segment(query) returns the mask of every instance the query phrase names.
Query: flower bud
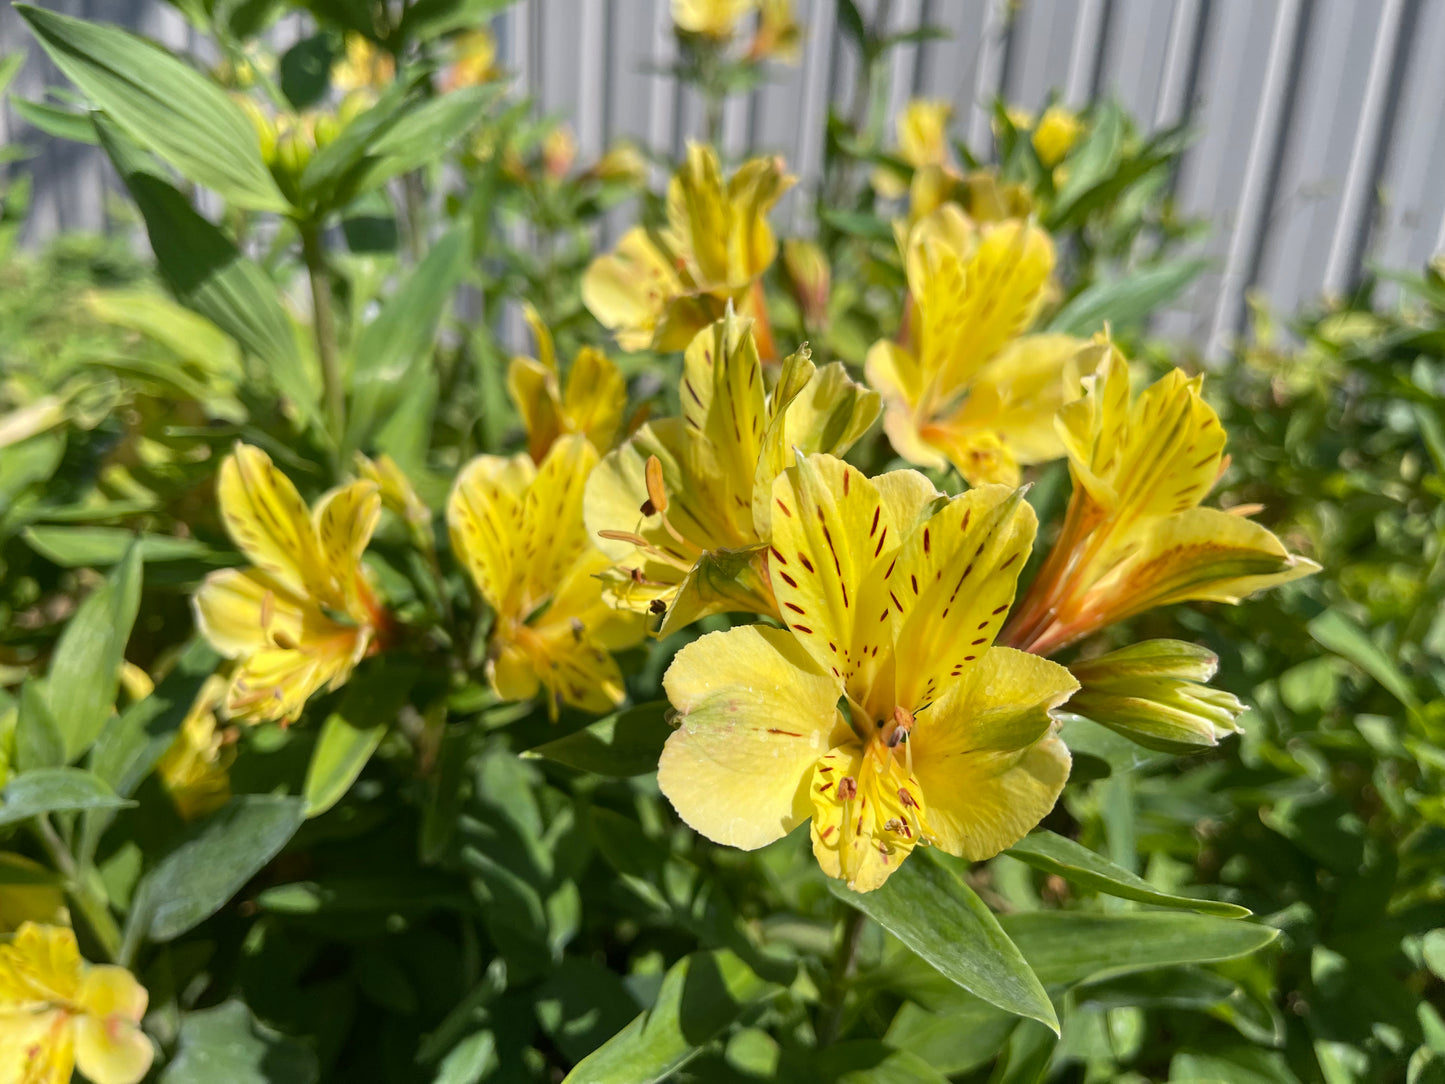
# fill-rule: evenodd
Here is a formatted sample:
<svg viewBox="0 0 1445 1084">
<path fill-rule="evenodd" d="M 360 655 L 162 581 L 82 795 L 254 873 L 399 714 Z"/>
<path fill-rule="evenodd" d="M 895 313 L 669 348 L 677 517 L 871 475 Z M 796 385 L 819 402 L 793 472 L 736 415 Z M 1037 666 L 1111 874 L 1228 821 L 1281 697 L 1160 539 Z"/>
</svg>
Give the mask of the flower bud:
<svg viewBox="0 0 1445 1084">
<path fill-rule="evenodd" d="M 783 243 L 783 263 L 789 287 L 802 312 L 805 325 L 811 330 L 825 327 L 828 320 L 828 304 L 830 293 L 830 268 L 826 255 L 816 243 L 802 239 L 789 239 Z"/>
<path fill-rule="evenodd" d="M 567 175 L 576 159 L 577 145 L 571 129 L 565 125 L 559 125 L 548 132 L 542 143 L 542 158 L 544 171 L 549 178 L 558 181 Z"/>
<path fill-rule="evenodd" d="M 254 99 L 241 95 L 235 95 L 233 99 L 250 122 L 257 135 L 262 159 L 268 167 L 274 164 L 277 142 L 277 129 L 274 119 L 266 113 Z"/>
<path fill-rule="evenodd" d="M 342 127 L 337 117 L 333 114 L 320 114 L 316 119 L 313 130 L 316 149 L 321 149 L 335 140 L 340 134 Z"/>
<path fill-rule="evenodd" d="M 594 179 L 604 182 L 619 182 L 634 183 L 639 182 L 647 175 L 647 162 L 634 144 L 624 141 L 613 146 L 594 164 L 590 172 Z"/>
<path fill-rule="evenodd" d="M 1047 168 L 1052 168 L 1065 157 L 1085 131 L 1085 125 L 1074 113 L 1056 104 L 1045 111 L 1032 135 L 1032 143 L 1041 163 Z"/>
<path fill-rule="evenodd" d="M 1068 702 L 1068 709 L 1111 729 L 1142 746 L 1162 752 L 1184 753 L 1215 745 L 1220 738 L 1239 731 L 1236 720 L 1245 707 L 1234 695 L 1205 685 L 1217 669 L 1217 657 L 1203 647 L 1175 640 L 1150 640 L 1069 666 L 1082 688 Z"/>
<path fill-rule="evenodd" d="M 286 176 L 293 178 L 300 178 L 311 158 L 313 148 L 306 132 L 299 127 L 292 127 L 278 139 L 275 154 L 275 167 Z"/>
</svg>

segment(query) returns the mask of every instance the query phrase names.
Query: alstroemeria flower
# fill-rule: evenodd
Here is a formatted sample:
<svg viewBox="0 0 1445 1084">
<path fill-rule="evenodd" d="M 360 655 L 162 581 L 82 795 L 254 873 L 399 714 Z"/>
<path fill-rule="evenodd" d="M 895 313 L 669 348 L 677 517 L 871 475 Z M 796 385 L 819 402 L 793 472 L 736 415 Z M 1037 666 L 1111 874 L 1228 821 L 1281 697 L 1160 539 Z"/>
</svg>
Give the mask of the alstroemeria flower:
<svg viewBox="0 0 1445 1084">
<path fill-rule="evenodd" d="M 862 892 L 877 888 L 920 842 L 975 861 L 989 858 L 1021 838 L 1051 810 L 1069 774 L 1070 760 L 1050 713 L 1078 687 L 1066 669 L 1036 656 L 992 645 L 1031 547 L 1037 520 L 1018 489 L 986 485 L 947 501 L 916 471 L 897 471 L 871 480 L 832 456 L 801 457 L 774 482 L 770 578 L 787 627 L 743 626 L 704 636 L 678 652 L 663 685 L 679 716 L 679 729 L 666 740 L 658 782 L 685 822 L 712 840 L 745 849 L 762 847 L 811 819 L 813 850 L 824 871 Z"/>
<path fill-rule="evenodd" d="M 68 925 L 69 916 L 58 878 L 33 860 L 14 852 L 0 852 L 0 923 L 0 933 L 14 931 L 27 922 Z"/>
<path fill-rule="evenodd" d="M 671 13 L 676 29 L 685 33 L 700 35 L 719 41 L 726 41 L 732 37 L 740 20 L 758 8 L 760 0 L 671 0 Z"/>
<path fill-rule="evenodd" d="M 618 344 L 625 349 L 681 350 L 707 324 L 722 316 L 730 300 L 746 314 L 763 317 L 758 278 L 774 260 L 778 245 L 765 216 L 794 181 L 776 157 L 750 159 L 725 183 L 715 150 L 708 145 L 689 143 L 686 159 L 667 188 L 667 228 L 656 235 L 639 226 L 625 233 L 614 252 L 595 259 L 582 277 L 582 300 L 597 319 L 615 333 Z"/>
<path fill-rule="evenodd" d="M 239 442 L 221 466 L 217 487 L 222 517 L 233 540 L 255 567 L 212 572 L 193 599 L 198 625 L 209 642 L 222 654 L 238 661 L 222 706 L 229 717 L 254 722 L 297 719 L 307 699 L 323 688 L 335 689 L 345 682 L 360 659 L 377 648 L 377 635 L 388 619 L 370 588 L 361 558 L 380 517 L 381 501 L 375 482 L 360 480 L 330 491 L 309 511 L 292 483 L 260 449 Z"/>
<path fill-rule="evenodd" d="M 1055 105 L 1045 110 L 1033 132 L 1031 139 L 1033 147 L 1041 162 L 1046 168 L 1052 168 L 1065 158 L 1086 130 L 1086 126 L 1075 113 L 1061 106 Z"/>
<path fill-rule="evenodd" d="M 1046 656 L 1106 626 L 1153 607 L 1191 600 L 1234 602 L 1257 591 L 1313 573 L 1319 565 L 1290 553 L 1270 531 L 1246 518 L 1247 508 L 1230 511 L 1199 507 L 1226 466 L 1224 430 L 1215 411 L 1202 399 L 1200 377 L 1189 378 L 1176 368 L 1132 399 L 1128 363 L 1109 343 L 1100 343 L 1089 349 L 1098 369 L 1083 380 L 1083 396 L 1060 411 L 1056 425 L 1069 457 L 1074 486 L 1061 535 L 1011 622 L 1005 639 L 1014 645 Z"/>
<path fill-rule="evenodd" d="M 72 929 L 26 922 L 10 943 L 0 945 L 0 1079 L 18 1084 L 69 1084 L 75 1066 L 94 1084 L 136 1084 L 146 1075 L 154 1055 L 153 1047 L 139 1026 L 149 1000 L 146 990 L 123 967 L 88 965 L 80 956 Z"/>
<path fill-rule="evenodd" d="M 644 424 L 624 445 L 604 459 L 587 484 L 586 525 L 616 566 L 606 573 L 609 599 L 616 605 L 641 612 L 666 613 L 660 632 L 665 634 L 707 614 L 735 610 L 778 615 L 765 570 L 772 518 L 772 480 L 786 465 L 791 449 L 842 454 L 869 428 L 878 412 L 878 395 L 852 381 L 838 362 L 816 370 L 804 350 L 788 358 L 771 393 L 767 392 L 749 320 L 730 315 L 698 334 L 686 351 L 681 388 L 682 416 Z"/>
<path fill-rule="evenodd" d="M 235 747 L 219 732 L 215 712 L 225 697 L 226 681 L 214 675 L 205 682 L 183 721 L 171 745 L 157 763 L 156 773 L 182 819 L 189 821 L 209 814 L 227 803 L 232 795 L 228 768 L 234 759 Z"/>
<path fill-rule="evenodd" d="M 524 315 L 536 338 L 538 358 L 513 357 L 508 372 L 508 388 L 528 432 L 528 449 L 534 461 L 540 463 L 554 442 L 563 434 L 578 433 L 585 435 L 600 455 L 612 449 L 621 430 L 627 403 L 627 383 L 610 358 L 592 347 L 583 347 L 572 362 L 564 387 L 552 335 L 530 303 L 524 307 Z"/>
<path fill-rule="evenodd" d="M 945 100 L 913 99 L 896 118 L 897 156 L 916 171 L 935 170 L 957 176 L 951 166 L 947 130 L 953 111 L 952 104 Z M 875 170 L 872 179 L 872 186 L 878 194 L 887 198 L 897 198 L 908 192 L 908 178 L 885 166 Z"/>
<path fill-rule="evenodd" d="M 453 552 L 466 567 L 481 594 L 495 613 L 485 672 L 495 692 L 504 700 L 528 700 L 545 686 L 549 710 L 555 718 L 560 702 L 598 714 L 614 708 L 625 696 L 622 675 L 610 652 L 636 644 L 644 636 L 644 618 L 617 611 L 604 601 L 601 574 L 612 562 L 592 544 L 583 522 L 582 501 L 588 476 L 597 462 L 597 452 L 583 436 L 573 434 L 558 439 L 539 466 L 527 456 L 479 456 L 466 465 L 456 481 L 447 509 Z"/>
<path fill-rule="evenodd" d="M 905 341 L 880 340 L 869 351 L 866 368 L 869 383 L 882 393 L 886 405 L 884 427 L 896 452 L 919 467 L 940 468 L 951 462 L 971 484 L 994 482 L 1017 485 L 1021 466 L 1062 456 L 1063 447 L 1053 428 L 1053 417 L 1077 381 L 1069 379 L 1072 360 L 1085 343 L 1065 335 L 1023 335 L 1042 303 L 1054 262 L 1053 244 L 1045 232 L 1023 219 L 977 224 L 953 204 L 945 204 L 913 227 L 903 247 L 912 305 Z"/>
</svg>

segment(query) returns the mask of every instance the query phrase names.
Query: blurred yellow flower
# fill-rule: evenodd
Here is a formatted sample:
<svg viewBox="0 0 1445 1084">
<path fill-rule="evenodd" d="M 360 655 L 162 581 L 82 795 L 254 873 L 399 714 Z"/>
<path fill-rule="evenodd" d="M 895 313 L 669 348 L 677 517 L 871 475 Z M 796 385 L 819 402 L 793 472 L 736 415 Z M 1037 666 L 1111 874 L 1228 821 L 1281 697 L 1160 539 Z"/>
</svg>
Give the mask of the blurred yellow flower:
<svg viewBox="0 0 1445 1084">
<path fill-rule="evenodd" d="M 215 712 L 226 696 L 226 681 L 217 675 L 206 681 L 183 721 L 173 742 L 157 764 L 156 773 L 182 819 L 191 820 L 207 815 L 225 805 L 231 795 L 229 767 L 234 758 L 234 748 L 219 731 Z"/>
<path fill-rule="evenodd" d="M 23 923 L 11 942 L 0 946 L 0 1067 L 1 1079 L 19 1084 L 67 1084 L 76 1066 L 92 1084 L 137 1084 L 148 1071 L 155 1052 L 139 1025 L 148 1004 L 147 991 L 122 967 L 89 965 L 80 957 L 74 933 L 68 927 Z"/>
<path fill-rule="evenodd" d="M 60 925 L 69 925 L 68 913 L 58 879 L 41 865 L 22 855 L 11 852 L 0 852 L 0 868 L 4 873 L 3 881 L 0 885 L 0 934 L 14 931 L 27 922 Z"/>
<path fill-rule="evenodd" d="M 1047 168 L 1052 168 L 1063 160 L 1086 130 L 1085 124 L 1071 111 L 1055 104 L 1045 111 L 1032 135 L 1032 145 L 1042 164 Z"/>
<path fill-rule="evenodd" d="M 1014 645 L 1046 656 L 1101 628 L 1150 608 L 1190 600 L 1234 602 L 1259 590 L 1313 573 L 1319 565 L 1290 553 L 1270 531 L 1246 518 L 1247 508 L 1226 511 L 1199 506 L 1228 463 L 1224 453 L 1226 435 L 1217 415 L 1201 396 L 1201 377 L 1189 378 L 1176 368 L 1136 397 L 1131 398 L 1129 365 L 1110 343 L 1101 340 L 1084 355 L 1098 365 L 1082 382 L 1083 396 L 1061 409 L 1056 426 L 1069 458 L 1074 487 L 1061 535 L 1010 623 L 1006 639 Z"/>
<path fill-rule="evenodd" d="M 352 32 L 345 35 L 345 57 L 334 64 L 331 71 L 331 82 L 334 87 L 344 92 L 358 90 L 382 90 L 391 83 L 395 75 L 395 61 L 391 55 L 360 34 Z"/>
<path fill-rule="evenodd" d="M 765 216 L 794 181 L 777 158 L 750 159 L 725 183 L 716 152 L 709 146 L 690 142 L 686 160 L 668 185 L 667 228 L 655 235 L 640 226 L 626 232 L 614 252 L 593 260 L 582 280 L 582 297 L 592 314 L 614 333 L 623 349 L 682 350 L 698 331 L 722 315 L 728 301 L 734 301 L 742 311 L 761 316 L 761 305 L 754 289 L 758 277 L 774 260 L 778 246 Z"/>
<path fill-rule="evenodd" d="M 898 471 L 871 479 L 833 456 L 802 456 L 774 482 L 771 578 L 786 628 L 753 624 L 703 636 L 677 653 L 663 685 L 679 716 L 679 728 L 665 742 L 658 783 L 685 822 L 714 841 L 746 849 L 762 847 L 810 819 L 814 854 L 825 872 L 861 892 L 878 888 L 920 842 L 975 861 L 989 858 L 1027 834 L 1053 807 L 1070 770 L 1070 756 L 1056 736 L 1051 712 L 1078 687 L 1066 669 L 1033 655 L 991 646 L 1030 550 L 1037 522 L 1020 491 L 989 485 L 946 500 L 916 471 Z"/>
<path fill-rule="evenodd" d="M 528 432 L 528 451 L 534 461 L 540 464 L 557 439 L 566 434 L 579 433 L 585 436 L 600 455 L 612 449 L 621 431 L 627 400 L 626 381 L 613 362 L 595 348 L 583 347 L 571 363 L 564 386 L 552 336 L 533 306 L 526 304 L 523 312 L 537 342 L 538 359 L 520 356 L 512 358 L 508 373 L 508 389 Z"/>
<path fill-rule="evenodd" d="M 405 474 L 389 455 L 381 454 L 373 460 L 358 452 L 354 460 L 359 477 L 375 484 L 383 506 L 400 518 L 415 532 L 424 536 L 428 546 L 430 545 L 432 516 L 429 508 L 421 499 Z"/>
<path fill-rule="evenodd" d="M 687 33 L 700 35 L 720 41 L 724 41 L 732 37 L 740 20 L 758 8 L 760 0 L 671 0 L 671 10 L 673 21 L 677 29 Z"/>
<path fill-rule="evenodd" d="M 212 572 L 195 596 L 194 605 L 200 630 L 220 653 L 238 661 L 223 704 L 228 717 L 254 722 L 296 719 L 309 697 L 324 687 L 334 689 L 343 684 L 361 658 L 378 648 L 378 635 L 389 621 L 370 588 L 361 559 L 382 509 L 377 483 L 361 480 L 330 491 L 309 511 L 291 482 L 260 449 L 239 442 L 221 466 L 218 489 L 222 516 L 232 539 L 255 567 Z"/>
<path fill-rule="evenodd" d="M 761 0 L 757 28 L 748 52 L 749 58 L 754 60 L 773 59 L 794 65 L 800 61 L 803 36 L 803 28 L 796 18 L 793 0 Z"/>
<path fill-rule="evenodd" d="M 767 579 L 767 546 L 773 520 L 772 481 L 794 449 L 843 453 L 866 431 L 878 414 L 878 396 L 850 379 L 840 362 L 816 370 L 805 350 L 787 358 L 773 392 L 767 394 L 749 320 L 731 315 L 700 332 L 686 350 L 681 388 L 683 416 L 644 424 L 621 448 L 604 458 L 589 482 L 585 503 L 587 525 L 615 566 L 605 573 L 611 603 L 643 613 L 665 614 L 660 631 L 663 635 L 711 612 L 744 611 L 778 615 Z"/>
<path fill-rule="evenodd" d="M 922 187 L 943 187 L 948 179 L 938 172 L 949 173 L 950 159 L 947 130 L 953 111 L 952 104 L 943 100 L 913 99 L 896 119 L 897 156 L 915 170 L 915 184 L 919 171 L 930 172 Z M 885 167 L 880 167 L 872 176 L 873 189 L 886 198 L 896 198 L 908 191 L 908 179 Z"/>
<path fill-rule="evenodd" d="M 571 433 L 556 440 L 539 466 L 525 455 L 508 458 L 485 455 L 473 459 L 460 473 L 448 503 L 448 522 L 454 551 L 495 613 L 485 672 L 497 696 L 510 701 L 531 699 L 545 686 L 549 711 L 555 719 L 561 702 L 595 714 L 611 710 L 625 696 L 622 675 L 610 652 L 636 644 L 646 632 L 640 616 L 616 611 L 604 601 L 600 575 L 611 563 L 590 541 L 581 515 L 584 488 L 598 454 L 585 437 Z"/>
<path fill-rule="evenodd" d="M 1052 420 L 1076 380 L 1069 379 L 1074 357 L 1085 344 L 1065 335 L 1021 335 L 1039 310 L 1054 263 L 1054 247 L 1047 233 L 1023 219 L 977 224 L 953 204 L 946 204 L 919 222 L 908 234 L 904 249 L 912 305 L 903 342 L 881 340 L 869 350 L 866 366 L 868 381 L 884 396 L 885 430 L 898 454 L 914 464 L 937 469 L 951 462 L 971 484 L 994 482 L 1017 485 L 1021 466 L 1058 458 L 1064 451 Z"/>
<path fill-rule="evenodd" d="M 563 124 L 552 128 L 543 139 L 542 150 L 542 161 L 545 174 L 553 180 L 561 180 L 569 173 L 577 157 L 577 146 L 574 134 L 569 126 Z"/>
<path fill-rule="evenodd" d="M 634 144 L 626 141 L 620 141 L 608 149 L 589 171 L 589 176 L 604 182 L 623 182 L 632 183 L 639 182 L 646 177 L 648 168 L 646 160 Z"/>
<path fill-rule="evenodd" d="M 453 61 L 443 74 L 440 81 L 442 91 L 447 92 L 464 87 L 478 85 L 491 81 L 500 74 L 495 62 L 497 50 L 495 37 L 487 29 L 475 29 L 459 34 L 453 41 L 454 48 Z"/>
</svg>

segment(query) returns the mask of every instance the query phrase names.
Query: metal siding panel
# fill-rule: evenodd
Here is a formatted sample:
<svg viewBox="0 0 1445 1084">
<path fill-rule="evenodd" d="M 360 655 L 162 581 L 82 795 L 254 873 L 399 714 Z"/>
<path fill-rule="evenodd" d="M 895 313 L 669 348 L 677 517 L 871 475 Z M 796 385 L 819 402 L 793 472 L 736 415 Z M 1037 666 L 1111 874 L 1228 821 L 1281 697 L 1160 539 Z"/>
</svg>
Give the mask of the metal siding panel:
<svg viewBox="0 0 1445 1084">
<path fill-rule="evenodd" d="M 1061 95 L 1066 87 L 1081 17 L 1085 8 L 1085 0 L 1030 0 L 1017 11 L 1013 33 L 1015 50 L 1006 85 L 1009 104 L 1032 110 L 1039 110 L 1053 94 Z"/>
<path fill-rule="evenodd" d="M 1157 113 L 1164 85 L 1172 32 L 1181 9 L 1190 6 L 1182 2 L 1168 3 L 1157 0 L 1113 0 L 1114 6 L 1105 40 L 1097 85 L 1102 96 L 1112 96 L 1146 131 L 1158 125 Z"/>
<path fill-rule="evenodd" d="M 925 43 L 920 58 L 923 78 L 919 92 L 921 97 L 951 101 L 954 105 L 954 132 L 964 132 L 973 119 L 979 87 L 979 71 L 985 48 L 985 36 L 991 5 L 980 3 L 955 3 L 946 1 L 933 4 L 932 23 L 949 34 L 946 39 Z"/>
</svg>

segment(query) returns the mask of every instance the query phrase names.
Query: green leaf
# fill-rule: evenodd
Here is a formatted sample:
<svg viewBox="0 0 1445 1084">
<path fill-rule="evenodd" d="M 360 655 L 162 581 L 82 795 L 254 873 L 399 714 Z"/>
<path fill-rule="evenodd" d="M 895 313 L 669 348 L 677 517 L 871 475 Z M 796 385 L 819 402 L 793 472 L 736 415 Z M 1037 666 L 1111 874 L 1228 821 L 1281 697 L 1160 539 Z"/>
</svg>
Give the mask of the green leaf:
<svg viewBox="0 0 1445 1084">
<path fill-rule="evenodd" d="M 72 762 L 92 745 L 113 712 L 125 648 L 138 611 L 141 583 L 141 552 L 134 544 L 103 585 L 83 601 L 67 624 L 57 644 L 48 673 L 49 706 L 63 743 L 64 763 Z"/>
<path fill-rule="evenodd" d="M 331 34 L 320 33 L 298 41 L 283 53 L 279 63 L 280 86 L 287 99 L 295 110 L 305 110 L 320 103 L 329 86 L 331 66 L 335 56 Z"/>
<path fill-rule="evenodd" d="M 816 1079 L 836 1084 L 947 1084 L 947 1079 L 916 1052 L 909 1049 L 899 1049 L 875 1039 L 858 1039 L 834 1044 L 819 1052 L 808 1064 Z"/>
<path fill-rule="evenodd" d="M 1102 330 L 1107 321 L 1113 332 L 1139 324 L 1160 307 L 1177 297 L 1208 265 L 1208 260 L 1178 260 L 1147 268 L 1119 279 L 1097 281 L 1077 295 L 1059 310 L 1048 324 L 1049 331 L 1080 336 L 1087 336 Z"/>
<path fill-rule="evenodd" d="M 666 973 L 654 1004 L 572 1069 L 563 1084 L 653 1084 L 667 1079 L 730 1025 L 750 1006 L 772 997 L 781 989 L 762 979 L 730 951 L 698 952 L 683 958 Z"/>
<path fill-rule="evenodd" d="M 991 911 L 966 884 L 924 853 L 904 862 L 879 889 L 865 893 L 853 892 L 832 878 L 827 884 L 833 894 L 882 925 L 945 977 L 981 999 L 1017 1015 L 1034 1019 L 1058 1032 L 1058 1020 L 1053 1007 L 1038 978 Z"/>
<path fill-rule="evenodd" d="M 184 196 L 154 172 L 151 165 L 117 129 L 98 116 L 95 120 L 102 144 L 121 175 L 144 220 L 162 279 L 180 303 L 210 320 L 261 361 L 274 386 L 308 422 L 317 418 L 316 378 L 303 362 L 295 330 L 272 280 L 257 264 L 245 258 L 224 234 L 194 210 Z"/>
<path fill-rule="evenodd" d="M 611 714 L 578 731 L 527 750 L 524 757 L 549 759 L 575 769 L 613 778 L 621 778 L 648 774 L 656 771 L 663 744 L 672 731 L 667 719 L 669 704 L 665 701 L 655 701 Z"/>
<path fill-rule="evenodd" d="M 1105 181 L 1116 167 L 1123 136 L 1124 121 L 1119 107 L 1107 101 L 1097 109 L 1091 121 L 1090 130 L 1083 144 L 1069 156 L 1067 178 L 1057 194 L 1054 206 L 1050 211 L 1050 219 L 1055 222 L 1066 218 L 1073 206 L 1078 202 L 1095 186 Z"/>
<path fill-rule="evenodd" d="M 1078 843 L 1046 830 L 1038 829 L 1009 849 L 1007 853 L 1037 869 L 1060 876 L 1073 883 L 1108 895 L 1166 907 L 1186 909 L 1227 918 L 1243 918 L 1251 915 L 1249 909 L 1225 902 L 1200 899 L 1162 892 L 1138 876 L 1118 866 Z"/>
<path fill-rule="evenodd" d="M 408 112 L 401 122 L 390 128 L 368 148 L 369 164 L 357 182 L 356 191 L 366 192 L 392 179 L 435 160 L 485 119 L 488 106 L 501 94 L 500 84 L 484 84 L 459 89 L 426 102 Z"/>
<path fill-rule="evenodd" d="M 888 1029 L 884 1039 L 893 1048 L 914 1052 L 947 1077 L 966 1073 L 993 1059 L 1017 1023 L 1016 1018 L 980 1000 L 969 998 L 965 1005 L 942 1012 L 933 1012 L 911 1002 L 904 1002 Z"/>
<path fill-rule="evenodd" d="M 375 667 L 349 684 L 338 709 L 326 718 L 308 766 L 303 790 L 308 819 L 328 810 L 345 795 L 381 743 L 390 725 L 405 702 L 418 675 L 413 669 L 394 666 Z"/>
<path fill-rule="evenodd" d="M 65 749 L 63 737 L 47 703 L 46 695 L 40 682 L 33 678 L 23 682 L 18 698 L 18 710 L 14 734 L 16 768 L 22 773 L 39 768 L 61 767 L 65 764 Z"/>
<path fill-rule="evenodd" d="M 213 1008 L 185 1014 L 181 1021 L 177 1051 L 160 1077 L 161 1084 L 299 1084 L 312 1084 L 319 1078 L 319 1066 L 315 1053 L 302 1043 L 273 1031 L 257 1022 L 246 1005 L 238 1000 L 229 1000 Z"/>
<path fill-rule="evenodd" d="M 1247 922 L 1202 915 L 1158 912 L 1112 915 L 1073 912 L 1036 912 L 1004 916 L 1000 922 L 1039 977 L 1046 985 L 1066 984 L 1163 967 L 1220 961 L 1248 955 L 1276 940 L 1279 930 Z"/>
<path fill-rule="evenodd" d="M 48 135 L 68 141 L 94 145 L 98 141 L 89 114 L 22 98 L 11 98 L 11 104 L 16 114 L 29 124 Z"/>
<path fill-rule="evenodd" d="M 33 770 L 13 778 L 0 793 L 0 826 L 10 825 L 41 814 L 96 809 L 117 809 L 135 804 L 119 797 L 101 779 L 90 772 L 75 768 L 58 767 Z"/>
<path fill-rule="evenodd" d="M 465 226 L 453 229 L 433 245 L 425 258 L 412 272 L 400 289 L 387 301 L 376 318 L 361 331 L 356 346 L 352 382 L 349 443 L 352 448 L 365 446 L 378 418 L 390 412 L 428 365 L 437 331 L 468 265 L 469 243 Z"/>
<path fill-rule="evenodd" d="M 1328 650 L 1352 663 L 1371 677 L 1408 708 L 1419 709 L 1420 702 L 1408 678 L 1400 668 L 1360 627 L 1339 611 L 1332 609 L 1320 614 L 1309 623 L 1308 630 L 1313 638 Z"/>
<path fill-rule="evenodd" d="M 216 912 L 285 846 L 305 819 L 304 802 L 298 797 L 252 794 L 235 797 L 212 816 L 199 823 L 182 843 L 163 858 L 138 884 L 129 922 L 154 942 L 173 940 Z"/>
<path fill-rule="evenodd" d="M 15 5 L 49 55 L 66 76 L 133 139 L 165 160 L 191 181 L 215 190 L 235 206 L 283 213 L 289 208 L 262 160 L 257 133 L 245 115 L 219 86 L 153 43 L 113 26 L 93 23 L 26 5 Z"/>
<path fill-rule="evenodd" d="M 228 557 L 197 540 L 157 534 L 138 534 L 125 528 L 39 525 L 25 528 L 21 536 L 37 553 L 61 567 L 104 567 L 117 564 L 126 556 L 132 546 L 136 546 L 142 563 L 188 560 L 200 560 L 220 566 L 228 562 Z"/>
<path fill-rule="evenodd" d="M 821 213 L 824 222 L 845 235 L 875 241 L 891 243 L 894 239 L 894 232 L 892 224 L 881 216 L 859 212 L 854 212 L 825 209 Z"/>
</svg>

